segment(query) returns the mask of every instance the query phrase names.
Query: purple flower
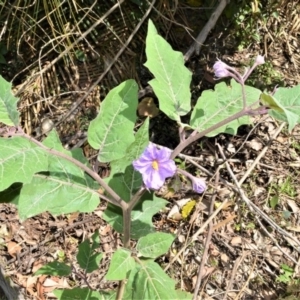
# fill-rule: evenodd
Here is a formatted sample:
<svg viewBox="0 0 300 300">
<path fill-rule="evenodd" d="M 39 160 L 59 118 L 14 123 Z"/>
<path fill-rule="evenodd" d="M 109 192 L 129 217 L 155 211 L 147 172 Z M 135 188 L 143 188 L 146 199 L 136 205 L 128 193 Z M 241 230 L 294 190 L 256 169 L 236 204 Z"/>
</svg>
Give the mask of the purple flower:
<svg viewBox="0 0 300 300">
<path fill-rule="evenodd" d="M 229 77 L 231 75 L 227 68 L 231 68 L 228 65 L 223 62 L 219 60 L 213 65 L 214 72 L 216 77 L 219 78 Z"/>
<path fill-rule="evenodd" d="M 190 178 L 192 182 L 192 187 L 195 192 L 199 193 L 203 193 L 205 191 L 206 187 L 205 181 L 199 178 L 192 176 Z"/>
<path fill-rule="evenodd" d="M 174 161 L 170 157 L 172 152 L 169 148 L 163 147 L 158 148 L 151 142 L 139 159 L 133 161 L 133 166 L 135 170 L 139 171 L 142 175 L 144 184 L 148 189 L 152 189 L 156 190 L 160 188 L 164 183 L 167 177 L 171 177 L 175 174 L 176 170 L 176 166 Z"/>
</svg>

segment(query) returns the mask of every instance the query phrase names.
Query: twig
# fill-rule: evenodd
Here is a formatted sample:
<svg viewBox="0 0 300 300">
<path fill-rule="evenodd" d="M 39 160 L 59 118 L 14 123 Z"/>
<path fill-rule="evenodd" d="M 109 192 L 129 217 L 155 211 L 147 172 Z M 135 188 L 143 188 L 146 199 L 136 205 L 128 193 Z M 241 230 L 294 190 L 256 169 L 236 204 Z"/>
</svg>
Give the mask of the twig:
<svg viewBox="0 0 300 300">
<path fill-rule="evenodd" d="M 267 144 L 259 154 L 253 163 L 247 170 L 245 174 L 243 176 L 239 181 L 238 184 L 240 185 L 244 184 L 243 183 L 255 167 L 259 162 L 269 148 L 274 139 L 276 139 L 276 138 L 286 124 L 286 123 L 283 122 L 273 135 L 271 137 Z"/>
<path fill-rule="evenodd" d="M 105 76 L 111 68 L 119 58 L 130 43 L 134 36 L 150 13 L 156 1 L 157 0 L 153 0 L 151 4 L 146 12 L 129 37 L 128 38 L 125 43 L 122 47 L 114 57 L 114 59 L 110 62 L 105 70 L 101 75 L 88 89 L 83 96 L 76 101 L 65 115 L 59 121 L 55 123 L 55 127 L 57 126 L 69 117 L 72 113 L 90 94 L 98 84 Z"/>
<path fill-rule="evenodd" d="M 181 248 L 178 252 L 172 259 L 164 269 L 164 271 L 168 270 L 171 265 L 185 250 L 189 245 L 193 243 L 202 232 L 204 232 L 205 229 L 209 224 L 218 214 L 226 205 L 228 202 L 227 198 L 213 213 L 203 224 L 191 238 L 190 237 L 187 243 L 186 243 L 184 247 Z"/>
<path fill-rule="evenodd" d="M 226 300 L 228 292 L 232 289 L 232 287 L 234 280 L 236 274 L 239 266 L 245 258 L 249 252 L 243 252 L 242 256 L 238 257 L 235 262 L 234 265 L 229 282 L 226 288 L 226 289 L 223 300 Z"/>
<path fill-rule="evenodd" d="M 205 243 L 204 252 L 202 256 L 201 263 L 198 269 L 198 273 L 197 280 L 194 291 L 193 300 L 197 300 L 198 298 L 198 293 L 201 285 L 201 281 L 203 272 L 204 266 L 207 260 L 209 245 L 211 241 L 213 230 L 213 222 L 212 218 L 210 224 L 209 222 L 209 227 L 208 232 Z M 217 194 L 216 190 L 211 200 L 210 209 L 209 211 L 210 215 L 213 213 L 214 205 Z M 215 185 L 216 187 L 219 181 L 219 168 L 217 169 L 215 180 Z"/>
<path fill-rule="evenodd" d="M 240 290 L 238 294 L 235 298 L 234 300 L 236 300 L 240 299 L 240 296 L 243 291 L 244 290 L 245 290 L 250 281 L 252 277 L 253 276 L 251 276 L 256 264 L 257 258 L 257 256 L 255 256 L 255 259 L 250 271 L 246 282 L 245 282 L 243 286 Z"/>
<path fill-rule="evenodd" d="M 196 40 L 189 49 L 184 56 L 184 61 L 188 61 L 195 51 L 198 56 L 199 53 L 202 45 L 206 39 L 209 33 L 215 25 L 218 19 L 228 3 L 231 1 L 229 0 L 221 0 L 219 4 L 215 10 L 210 17 L 209 21 L 206 24 L 200 33 L 197 37 Z"/>
<path fill-rule="evenodd" d="M 52 60 L 47 66 L 40 71 L 31 76 L 30 80 L 25 82 L 20 88 L 15 95 L 16 96 L 20 95 L 29 83 L 32 82 L 36 78 L 44 73 L 48 70 L 57 62 L 62 58 L 77 44 L 81 41 L 91 32 L 100 24 L 116 9 L 126 0 L 119 0 L 118 3 L 117 3 L 113 6 L 98 20 L 88 29 L 73 43 L 60 53 L 59 56 Z"/>
<path fill-rule="evenodd" d="M 300 253 L 300 244 L 298 240 L 297 240 L 291 235 L 280 227 L 262 211 L 253 203 L 247 198 L 244 192 L 241 188 L 235 176 L 232 171 L 230 166 L 226 160 L 225 165 L 227 170 L 230 176 L 234 182 L 238 191 L 238 193 L 243 201 L 247 204 L 248 208 L 257 216 L 257 214 L 265 220 L 272 228 L 276 230 L 280 233 L 285 237 L 287 237 L 292 240 L 297 244 L 299 248 L 298 249 L 294 246 L 292 245 L 293 248 Z M 298 264 L 294 258 L 293 258 L 288 254 L 280 247 L 278 249 L 288 258 L 292 261 L 297 265 Z M 218 147 L 222 157 L 225 160 L 226 158 L 220 145 L 218 143 L 217 145 Z M 268 229 L 265 229 L 261 222 L 259 222 L 266 233 Z"/>
</svg>

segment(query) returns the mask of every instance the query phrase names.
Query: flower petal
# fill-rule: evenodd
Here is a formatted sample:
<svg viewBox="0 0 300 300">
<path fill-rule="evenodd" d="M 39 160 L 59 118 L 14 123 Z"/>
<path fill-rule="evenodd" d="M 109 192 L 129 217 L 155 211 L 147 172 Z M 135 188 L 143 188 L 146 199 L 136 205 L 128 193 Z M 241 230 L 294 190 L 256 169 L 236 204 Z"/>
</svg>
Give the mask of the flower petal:
<svg viewBox="0 0 300 300">
<path fill-rule="evenodd" d="M 230 73 L 227 68 L 231 68 L 228 65 L 223 62 L 219 60 L 213 65 L 214 72 L 216 77 L 218 78 L 222 78 L 230 76 Z"/>
<path fill-rule="evenodd" d="M 145 173 L 143 173 L 143 181 L 146 187 L 149 189 L 157 190 L 161 188 L 163 185 L 165 181 L 165 178 L 161 176 L 160 172 L 155 170 L 153 170 L 147 174 Z"/>
<path fill-rule="evenodd" d="M 177 168 L 174 161 L 173 160 L 169 160 L 169 161 L 162 163 L 159 164 L 159 171 L 162 176 L 166 178 L 168 177 L 172 177 L 175 173 Z"/>
<path fill-rule="evenodd" d="M 139 171 L 142 175 L 144 183 L 148 189 L 153 189 L 157 190 L 163 185 L 166 178 L 171 177 L 175 174 L 176 170 L 176 166 L 174 161 L 170 157 L 172 152 L 169 148 L 163 147 L 157 148 L 154 143 L 149 143 L 148 147 L 146 148 L 144 152 L 139 159 L 133 161 L 133 166 L 135 170 Z M 157 169 L 153 167 L 157 165 Z"/>
</svg>

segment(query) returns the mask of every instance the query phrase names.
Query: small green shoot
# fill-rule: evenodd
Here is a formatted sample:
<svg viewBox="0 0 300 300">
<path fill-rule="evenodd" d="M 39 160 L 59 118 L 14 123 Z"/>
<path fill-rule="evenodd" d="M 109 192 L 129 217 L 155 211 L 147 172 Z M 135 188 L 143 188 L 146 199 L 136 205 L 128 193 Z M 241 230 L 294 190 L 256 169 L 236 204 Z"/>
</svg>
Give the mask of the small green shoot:
<svg viewBox="0 0 300 300">
<path fill-rule="evenodd" d="M 283 264 L 279 267 L 281 267 L 281 271 L 280 269 L 281 275 L 278 276 L 276 280 L 277 282 L 286 283 L 286 284 L 290 282 L 292 278 L 291 278 L 294 272 L 294 270 L 292 268 L 285 264 Z"/>
</svg>

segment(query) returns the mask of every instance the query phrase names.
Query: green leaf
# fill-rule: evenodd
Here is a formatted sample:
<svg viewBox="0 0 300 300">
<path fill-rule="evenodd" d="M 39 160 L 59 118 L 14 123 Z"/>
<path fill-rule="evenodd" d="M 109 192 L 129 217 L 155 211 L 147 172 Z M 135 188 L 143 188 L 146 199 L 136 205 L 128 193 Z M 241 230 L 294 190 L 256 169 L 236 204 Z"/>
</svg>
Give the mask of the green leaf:
<svg viewBox="0 0 300 300">
<path fill-rule="evenodd" d="M 140 173 L 134 170 L 132 165 L 132 161 L 140 157 L 146 147 L 149 143 L 148 131 L 149 123 L 148 118 L 143 125 L 135 135 L 135 141 L 130 145 L 126 151 L 126 155 L 120 159 L 112 162 L 111 165 L 112 170 L 109 178 L 106 180 L 111 188 L 123 199 L 128 202 L 129 202 L 131 198 L 138 190 L 142 184 L 142 177 Z"/>
<path fill-rule="evenodd" d="M 95 232 L 92 237 L 92 244 L 91 244 L 89 239 L 86 240 L 79 245 L 79 250 L 77 255 L 77 259 L 78 263 L 83 270 L 87 273 L 90 273 L 98 269 L 99 267 L 100 262 L 103 256 L 103 253 L 94 253 L 95 249 L 99 248 L 99 233 Z"/>
<path fill-rule="evenodd" d="M 124 173 L 127 167 L 132 164 L 133 161 L 139 158 L 149 143 L 149 118 L 147 118 L 144 122 L 144 123 L 139 129 L 135 135 L 135 141 L 127 148 L 125 156 L 118 160 L 112 161 L 111 164 L 111 171 L 110 178 L 112 178 L 114 174 L 119 173 Z"/>
<path fill-rule="evenodd" d="M 192 300 L 193 296 L 194 295 L 185 291 L 180 290 L 176 290 L 177 297 L 176 298 L 176 299 L 185 300 Z"/>
<path fill-rule="evenodd" d="M 177 294 L 175 290 L 175 282 L 162 270 L 158 264 L 152 261 L 147 261 L 141 265 L 137 265 L 135 269 L 130 273 L 125 289 L 125 291 L 123 299 L 137 299 L 150 300 L 155 299 L 168 300 L 168 299 L 172 300 L 177 299 Z"/>
<path fill-rule="evenodd" d="M 232 80 L 231 81 L 231 86 L 227 86 L 223 81 L 215 86 L 215 90 L 208 90 L 204 91 L 198 100 L 191 116 L 191 120 L 190 124 L 192 128 L 202 131 L 233 115 L 241 110 L 243 106 L 242 93 L 241 85 Z M 250 124 L 250 119 L 248 115 L 233 121 L 205 135 L 211 137 L 223 132 L 233 135 L 236 134 L 238 127 L 245 124 Z M 247 107 L 254 103 L 258 102 L 261 91 L 255 88 L 249 86 L 245 86 L 245 93 L 247 101 Z"/>
<path fill-rule="evenodd" d="M 17 110 L 17 106 L 18 98 L 14 97 L 12 93 L 11 88 L 12 84 L 8 82 L 1 76 L 0 77 L 0 122 L 1 122 L 9 126 L 17 126 L 19 123 L 19 114 Z"/>
<path fill-rule="evenodd" d="M 154 227 L 152 223 L 152 216 L 165 207 L 167 201 L 157 197 L 154 194 L 146 193 L 137 205 L 133 210 L 131 216 L 132 221 L 131 224 L 131 238 L 137 239 L 150 233 L 154 231 Z M 119 208 L 109 204 L 102 217 L 117 231 L 121 233 L 123 232 L 123 221 L 122 212 Z"/>
<path fill-rule="evenodd" d="M 34 275 L 36 275 L 35 276 L 44 274 L 46 275 L 63 276 L 67 276 L 71 274 L 71 267 L 63 263 L 56 261 L 52 262 L 51 262 L 37 270 Z"/>
<path fill-rule="evenodd" d="M 166 253 L 170 247 L 174 240 L 175 236 L 171 234 L 160 232 L 154 232 L 156 233 L 151 233 L 147 235 L 140 238 L 137 244 L 136 248 L 140 255 L 147 258 L 156 258 Z"/>
<path fill-rule="evenodd" d="M 273 196 L 270 200 L 270 206 L 273 210 L 279 202 L 279 197 L 277 196 Z"/>
<path fill-rule="evenodd" d="M 53 155 L 51 155 L 49 159 L 49 167 L 50 175 L 59 179 L 63 177 L 67 179 L 72 182 L 81 183 L 86 186 L 91 188 L 98 189 L 99 185 L 88 175 L 81 169 L 71 162 L 63 158 Z M 77 148 L 70 151 L 66 150 L 62 145 L 58 135 L 56 131 L 52 130 L 47 137 L 42 143 L 49 148 L 54 149 L 60 152 L 77 160 L 85 165 L 90 168 L 89 162 L 84 156 L 81 149 Z"/>
<path fill-rule="evenodd" d="M 96 208 L 99 203 L 99 196 L 97 190 L 98 186 L 90 177 L 86 175 L 84 171 L 72 163 L 62 158 L 53 155 L 49 155 L 49 173 L 42 173 L 34 175 L 31 182 L 24 184 L 19 199 L 13 202 L 18 206 L 20 219 L 25 219 L 40 213 L 47 211 L 55 215 L 74 212 L 91 212 Z M 43 142 L 46 146 L 62 152 L 67 155 L 85 162 L 88 166 L 87 160 L 83 156 L 80 149 L 69 151 L 63 149 L 56 132 L 53 130 Z M 36 165 L 36 160 L 30 164 Z"/>
<path fill-rule="evenodd" d="M 123 157 L 126 153 L 126 149 L 134 140 L 133 129 L 137 118 L 136 116 L 136 112 L 138 101 L 138 86 L 134 80 L 127 80 L 116 87 L 109 92 L 105 99 L 101 104 L 100 111 L 97 117 L 90 124 L 88 131 L 88 142 L 93 148 L 99 150 L 98 160 L 101 162 L 109 162 Z"/>
<path fill-rule="evenodd" d="M 0 162 L 0 191 L 1 191 L 7 188 L 12 184 L 16 182 L 29 183 L 35 173 L 42 171 L 46 171 L 48 168 L 48 154 L 42 149 L 33 143 L 26 139 L 21 137 L 14 137 L 10 138 L 0 138 L 0 147 L 1 151 Z"/>
<path fill-rule="evenodd" d="M 283 108 L 278 102 L 275 98 L 270 95 L 263 92 L 260 96 L 260 102 L 264 105 L 271 109 L 276 111 L 280 113 L 284 113 L 284 109 Z"/>
<path fill-rule="evenodd" d="M 54 215 L 65 214 L 79 211 L 80 212 L 92 212 L 99 205 L 99 197 L 98 192 L 82 184 L 70 181 L 63 173 L 61 179 L 51 177 L 46 174 L 35 174 L 31 182 L 31 183 L 23 185 L 19 199 L 13 202 L 18 206 L 19 216 L 21 220 L 31 217 L 43 212 L 47 211 Z"/>
<path fill-rule="evenodd" d="M 158 98 L 161 110 L 170 118 L 176 121 L 180 122 L 180 116 L 185 115 L 190 111 L 190 98 L 191 100 L 190 86 L 192 74 L 184 65 L 184 61 L 182 53 L 174 50 L 171 47 L 162 37 L 158 35 L 157 31 L 151 20 L 148 21 L 148 32 L 146 40 L 146 49 L 147 61 L 145 65 L 151 72 L 155 78 L 149 82 Z"/>
<path fill-rule="evenodd" d="M 130 165 L 126 168 L 124 173 L 118 173 L 113 175 L 113 177 L 108 179 L 109 186 L 124 200 L 128 203 L 131 198 L 138 190 L 141 187 L 142 183 L 142 178 L 141 174 L 137 171 L 135 171 L 132 165 Z"/>
<path fill-rule="evenodd" d="M 93 291 L 87 288 L 78 288 L 77 286 L 77 288 L 61 290 L 54 290 L 53 292 L 56 297 L 60 300 L 114 300 L 116 296 L 116 292 L 103 292 Z"/>
<path fill-rule="evenodd" d="M 292 88 L 279 88 L 275 93 L 272 98 L 276 101 L 285 112 L 281 112 L 273 109 L 269 110 L 269 115 L 277 119 L 289 123 L 288 129 L 290 133 L 297 123 L 300 123 L 300 84 Z"/>
<path fill-rule="evenodd" d="M 122 248 L 120 249 L 119 249 L 113 254 L 109 268 L 109 269 L 105 277 L 106 280 L 122 280 L 126 278 L 127 273 L 133 269 L 135 265 L 134 257 L 133 259 L 131 256 L 131 252 L 127 249 Z"/>
</svg>

